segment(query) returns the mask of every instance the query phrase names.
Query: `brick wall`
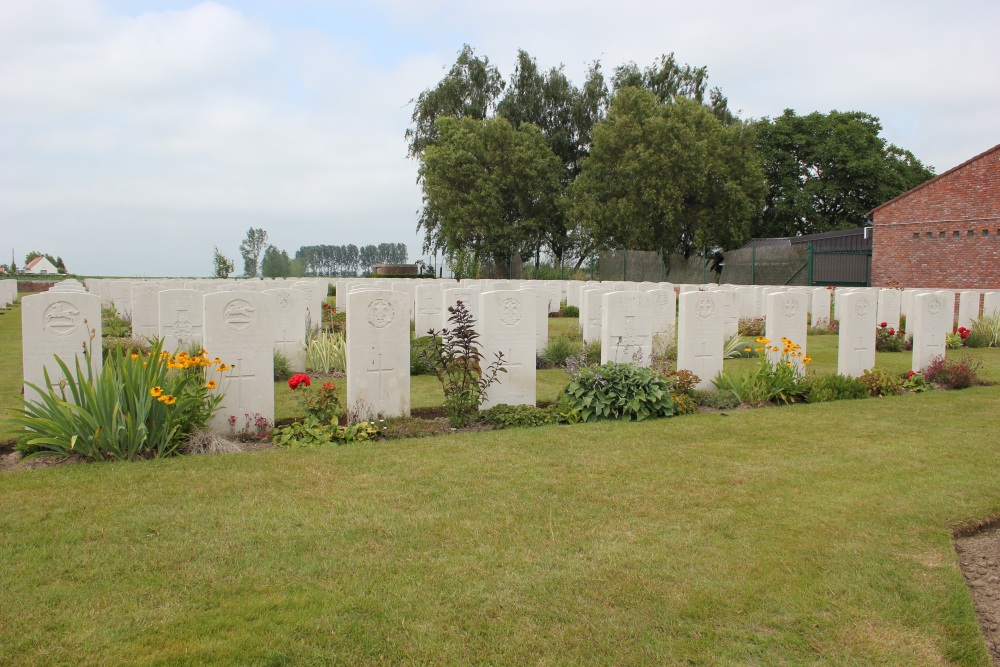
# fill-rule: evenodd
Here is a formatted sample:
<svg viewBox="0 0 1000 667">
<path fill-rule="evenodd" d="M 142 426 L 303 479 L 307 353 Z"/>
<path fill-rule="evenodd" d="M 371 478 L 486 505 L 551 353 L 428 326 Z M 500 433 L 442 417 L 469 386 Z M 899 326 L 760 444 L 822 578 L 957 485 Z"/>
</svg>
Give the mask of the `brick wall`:
<svg viewBox="0 0 1000 667">
<path fill-rule="evenodd" d="M 872 286 L 882 286 L 896 281 L 906 287 L 936 287 L 956 289 L 1000 289 L 1000 145 L 871 211 L 873 222 Z"/>
</svg>

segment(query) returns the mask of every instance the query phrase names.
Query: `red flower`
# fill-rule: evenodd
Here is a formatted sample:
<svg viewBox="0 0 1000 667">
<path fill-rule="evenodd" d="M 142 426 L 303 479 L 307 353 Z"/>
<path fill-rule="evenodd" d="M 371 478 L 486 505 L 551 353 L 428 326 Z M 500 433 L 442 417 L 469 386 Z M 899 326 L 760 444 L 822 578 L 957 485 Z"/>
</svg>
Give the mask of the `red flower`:
<svg viewBox="0 0 1000 667">
<path fill-rule="evenodd" d="M 888 333 L 891 335 L 893 335 L 895 334 L 895 330 L 892 328 L 890 328 Z"/>
<path fill-rule="evenodd" d="M 884 328 L 887 327 L 887 322 L 881 322 L 880 325 L 880 327 Z"/>
<path fill-rule="evenodd" d="M 915 376 L 915 371 L 911 370 L 910 372 L 909 370 L 907 377 L 912 377 L 914 374 Z"/>
<path fill-rule="evenodd" d="M 291 390 L 295 390 L 299 385 L 303 384 L 308 387 L 312 383 L 308 375 L 300 373 L 297 373 L 288 380 L 288 384 Z"/>
<path fill-rule="evenodd" d="M 336 385 L 332 382 L 326 382 L 322 385 L 322 389 L 327 390 L 334 390 Z"/>
</svg>

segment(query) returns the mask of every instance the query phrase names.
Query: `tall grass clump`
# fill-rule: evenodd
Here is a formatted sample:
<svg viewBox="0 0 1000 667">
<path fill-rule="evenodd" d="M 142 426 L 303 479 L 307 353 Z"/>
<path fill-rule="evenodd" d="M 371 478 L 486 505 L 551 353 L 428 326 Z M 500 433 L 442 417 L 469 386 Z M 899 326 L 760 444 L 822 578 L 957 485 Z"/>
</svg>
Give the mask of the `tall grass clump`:
<svg viewBox="0 0 1000 667">
<path fill-rule="evenodd" d="M 346 341 L 342 334 L 332 332 L 312 330 L 307 340 L 306 359 L 307 369 L 316 372 L 328 373 L 336 371 L 343 373 L 346 369 Z"/>
</svg>

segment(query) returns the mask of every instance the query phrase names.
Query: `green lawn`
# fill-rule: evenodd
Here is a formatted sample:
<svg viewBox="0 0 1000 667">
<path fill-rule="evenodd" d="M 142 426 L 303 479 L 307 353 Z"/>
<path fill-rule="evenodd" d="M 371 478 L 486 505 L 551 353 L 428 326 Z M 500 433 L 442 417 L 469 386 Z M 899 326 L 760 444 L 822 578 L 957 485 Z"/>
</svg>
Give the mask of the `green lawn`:
<svg viewBox="0 0 1000 667">
<path fill-rule="evenodd" d="M 642 423 L 560 426 L 302 450 L 53 468 L 0 475 L 0 664 L 656 664 L 989 665 L 950 538 L 952 529 L 1000 514 L 1000 458 L 992 423 L 1000 386 L 957 392 L 697 415 Z M 815 369 L 835 362 L 836 336 L 809 339 Z M 909 354 L 880 355 L 878 363 L 906 370 Z M 977 351 L 998 379 L 1000 350 Z"/>
</svg>

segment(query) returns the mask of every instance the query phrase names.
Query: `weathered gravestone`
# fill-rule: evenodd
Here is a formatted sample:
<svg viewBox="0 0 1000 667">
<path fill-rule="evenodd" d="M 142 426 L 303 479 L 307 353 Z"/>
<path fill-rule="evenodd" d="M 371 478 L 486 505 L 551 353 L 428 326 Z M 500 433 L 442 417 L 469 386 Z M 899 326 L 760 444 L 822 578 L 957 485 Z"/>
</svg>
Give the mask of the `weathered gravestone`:
<svg viewBox="0 0 1000 667">
<path fill-rule="evenodd" d="M 521 290 L 497 290 L 483 293 L 480 297 L 479 308 L 481 319 L 475 328 L 480 334 L 482 358 L 481 365 L 484 370 L 495 360 L 497 353 L 502 353 L 506 372 L 499 373 L 496 381 L 487 389 L 487 398 L 482 407 L 486 409 L 500 404 L 517 405 L 536 405 L 536 329 L 538 298 L 534 293 Z"/>
<path fill-rule="evenodd" d="M 102 361 L 101 334 L 101 297 L 76 291 L 49 292 L 23 297 L 21 301 L 23 379 L 45 390 L 46 386 L 43 368 L 48 371 L 51 387 L 58 392 L 64 375 L 55 359 L 57 355 L 75 376 L 75 367 L 78 359 L 82 369 L 86 372 L 85 349 L 91 351 L 90 366 L 95 378 L 100 372 Z M 25 385 L 24 396 L 28 401 L 40 399 L 36 391 Z M 72 401 L 72 395 L 66 390 L 66 399 Z"/>
<path fill-rule="evenodd" d="M 442 289 L 436 284 L 429 283 L 417 285 L 415 289 L 414 316 L 415 326 L 414 331 L 416 337 L 427 336 L 430 329 L 439 330 L 442 326 L 444 307 Z"/>
<path fill-rule="evenodd" d="M 957 326 L 971 329 L 975 320 L 979 318 L 980 314 L 980 291 L 962 291 L 959 295 L 958 322 Z"/>
<path fill-rule="evenodd" d="M 678 353 L 677 368 L 690 371 L 700 378 L 696 388 L 705 389 L 713 387 L 712 381 L 723 369 L 723 352 L 724 332 L 722 315 L 723 305 L 721 296 L 712 292 L 688 291 L 681 293 L 678 299 L 679 304 L 678 327 Z"/>
<path fill-rule="evenodd" d="M 274 300 L 273 316 L 275 337 L 274 350 L 284 355 L 288 361 L 290 370 L 303 373 L 306 369 L 306 329 L 308 317 L 306 303 L 306 294 L 303 290 L 288 288 L 264 290 L 264 294 L 270 295 Z"/>
<path fill-rule="evenodd" d="M 618 291 L 604 294 L 602 298 L 601 355 L 601 364 L 610 362 L 625 363 L 634 362 L 648 367 L 652 354 L 652 338 L 653 328 L 652 317 L 654 297 L 646 292 Z"/>
<path fill-rule="evenodd" d="M 455 307 L 458 301 L 461 301 L 474 320 L 479 322 L 479 299 L 481 291 L 478 287 L 470 286 L 465 286 L 461 287 L 444 289 L 442 295 L 444 307 L 440 328 L 450 328 L 449 320 L 450 314 L 447 309 Z"/>
<path fill-rule="evenodd" d="M 358 290 L 348 293 L 347 346 L 347 408 L 349 413 L 359 419 L 367 419 L 379 416 L 410 416 L 409 299 L 407 295 L 389 290 Z"/>
<path fill-rule="evenodd" d="M 540 286 L 538 287 L 522 287 L 517 290 L 532 294 L 535 298 L 536 305 L 535 314 L 535 348 L 539 353 L 547 346 L 548 340 L 549 309 L 550 299 L 554 293 L 550 290 Z"/>
<path fill-rule="evenodd" d="M 156 285 L 149 283 L 134 285 L 132 289 L 132 335 L 138 338 L 144 338 L 150 341 L 160 335 L 160 288 Z"/>
<path fill-rule="evenodd" d="M 579 322 L 582 331 L 584 343 L 590 344 L 601 340 L 601 334 L 603 299 L 603 295 L 612 291 L 610 287 L 604 286 L 596 286 L 594 287 L 585 287 L 581 292 L 581 302 Z"/>
<path fill-rule="evenodd" d="M 953 311 L 953 297 L 951 293 L 935 293 L 918 294 L 913 298 L 912 313 L 907 318 L 907 327 L 913 338 L 912 371 L 919 372 L 926 368 L 935 358 L 944 356 L 946 348 L 946 332 L 951 330 Z"/>
<path fill-rule="evenodd" d="M 824 288 L 814 288 L 811 295 L 811 326 L 815 328 L 829 328 L 831 324 L 831 290 Z"/>
<path fill-rule="evenodd" d="M 983 299 L 983 315 L 991 317 L 1000 315 L 1000 291 L 993 291 L 991 292 L 985 292 Z"/>
<path fill-rule="evenodd" d="M 901 303 L 902 299 L 900 290 L 892 288 L 887 288 L 878 290 L 878 303 L 876 319 L 876 323 L 880 324 L 884 321 L 888 327 L 897 330 L 900 328 L 901 312 Z"/>
<path fill-rule="evenodd" d="M 877 323 L 877 305 L 869 293 L 860 292 L 842 295 L 841 316 L 839 323 L 838 350 L 838 374 L 850 377 L 860 377 L 865 371 L 874 367 L 876 351 L 875 344 L 875 334 Z"/>
<path fill-rule="evenodd" d="M 189 289 L 161 290 L 158 294 L 159 318 L 159 334 L 163 339 L 162 349 L 172 354 L 196 345 L 201 346 L 203 341 L 204 293 Z"/>
<path fill-rule="evenodd" d="M 807 342 L 807 296 L 799 292 L 779 292 L 767 294 L 766 301 L 765 337 L 771 340 L 771 346 L 779 347 L 779 351 L 768 350 L 768 358 L 774 363 L 779 363 L 783 355 L 784 347 L 782 338 L 790 340 L 793 345 L 799 345 L 800 349 L 789 355 L 788 361 L 793 363 L 800 373 L 805 369 L 802 360 L 806 354 Z"/>
<path fill-rule="evenodd" d="M 648 290 L 653 299 L 651 312 L 652 316 L 653 353 L 662 355 L 673 341 L 676 328 L 676 292 L 671 288 L 660 288 Z"/>
<path fill-rule="evenodd" d="M 230 418 L 235 416 L 235 422 L 240 429 L 247 421 L 252 422 L 259 416 L 273 423 L 274 417 L 273 349 L 274 345 L 273 297 L 258 292 L 239 290 L 205 294 L 204 299 L 204 345 L 209 355 L 220 359 L 230 368 L 219 374 L 219 389 L 226 394 L 210 425 L 216 432 L 224 432 L 230 429 Z"/>
</svg>

